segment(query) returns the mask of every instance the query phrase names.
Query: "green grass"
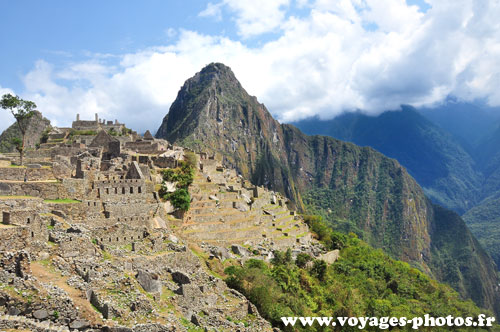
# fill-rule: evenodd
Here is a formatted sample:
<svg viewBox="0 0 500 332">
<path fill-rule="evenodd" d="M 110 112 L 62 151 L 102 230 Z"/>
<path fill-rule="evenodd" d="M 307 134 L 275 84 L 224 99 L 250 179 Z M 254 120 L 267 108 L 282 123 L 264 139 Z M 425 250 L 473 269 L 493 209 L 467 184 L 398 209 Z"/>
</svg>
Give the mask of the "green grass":
<svg viewBox="0 0 500 332">
<path fill-rule="evenodd" d="M 54 199 L 52 200 L 44 200 L 44 203 L 66 203 L 64 204 L 71 203 L 81 203 L 81 201 L 72 199 Z"/>
<path fill-rule="evenodd" d="M 102 259 L 105 260 L 110 260 L 112 259 L 112 255 L 108 252 L 106 251 L 102 251 Z"/>
<path fill-rule="evenodd" d="M 41 260 L 38 260 L 38 262 L 42 265 L 46 267 L 49 267 L 50 265 L 50 259 L 45 259 Z"/>
</svg>

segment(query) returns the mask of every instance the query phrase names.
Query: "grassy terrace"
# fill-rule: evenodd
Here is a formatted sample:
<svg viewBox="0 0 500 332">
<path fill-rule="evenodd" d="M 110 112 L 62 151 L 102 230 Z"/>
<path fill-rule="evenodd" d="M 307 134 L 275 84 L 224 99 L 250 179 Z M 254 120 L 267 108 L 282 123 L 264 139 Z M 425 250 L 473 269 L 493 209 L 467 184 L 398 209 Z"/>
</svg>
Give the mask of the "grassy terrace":
<svg viewBox="0 0 500 332">
<path fill-rule="evenodd" d="M 56 199 L 52 200 L 44 200 L 44 203 L 61 203 L 65 204 L 76 203 L 80 203 L 82 202 L 78 200 L 68 199 Z"/>
</svg>

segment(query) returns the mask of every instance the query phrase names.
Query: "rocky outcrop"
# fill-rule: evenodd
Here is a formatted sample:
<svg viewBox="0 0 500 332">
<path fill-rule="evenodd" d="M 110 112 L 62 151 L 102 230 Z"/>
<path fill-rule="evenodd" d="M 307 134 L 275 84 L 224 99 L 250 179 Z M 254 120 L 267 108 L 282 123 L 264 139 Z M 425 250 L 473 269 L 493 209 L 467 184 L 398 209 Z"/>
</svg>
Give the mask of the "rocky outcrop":
<svg viewBox="0 0 500 332">
<path fill-rule="evenodd" d="M 26 138 L 25 147 L 34 149 L 40 142 L 43 133 L 50 125 L 50 121 L 44 117 L 39 111 L 35 111 L 34 115 L 29 121 L 26 133 Z M 21 138 L 22 136 L 17 124 L 18 123 L 14 123 L 6 129 L 0 136 L 0 153 L 16 152 L 15 146 L 12 142 L 12 139 L 16 137 Z"/>
</svg>

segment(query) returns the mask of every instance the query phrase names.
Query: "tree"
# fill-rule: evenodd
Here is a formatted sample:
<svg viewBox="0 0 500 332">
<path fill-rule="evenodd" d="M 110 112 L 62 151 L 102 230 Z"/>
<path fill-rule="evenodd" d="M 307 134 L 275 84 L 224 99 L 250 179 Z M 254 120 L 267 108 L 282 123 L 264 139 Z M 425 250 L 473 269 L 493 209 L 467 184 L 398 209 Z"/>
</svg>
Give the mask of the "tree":
<svg viewBox="0 0 500 332">
<path fill-rule="evenodd" d="M 0 102 L 0 106 L 2 109 L 9 110 L 15 118 L 19 129 L 22 136 L 22 140 L 15 142 L 16 148 L 20 154 L 20 162 L 23 166 L 23 159 L 25 144 L 25 138 L 30 118 L 34 115 L 34 109 L 37 107 L 35 103 L 31 101 L 24 100 L 16 96 L 9 94 L 4 94 Z"/>
<path fill-rule="evenodd" d="M 189 193 L 187 189 L 181 188 L 182 189 L 177 189 L 175 192 L 167 194 L 166 197 L 171 202 L 174 207 L 175 208 L 184 211 L 184 212 L 189 210 L 190 206 L 190 197 Z"/>
</svg>

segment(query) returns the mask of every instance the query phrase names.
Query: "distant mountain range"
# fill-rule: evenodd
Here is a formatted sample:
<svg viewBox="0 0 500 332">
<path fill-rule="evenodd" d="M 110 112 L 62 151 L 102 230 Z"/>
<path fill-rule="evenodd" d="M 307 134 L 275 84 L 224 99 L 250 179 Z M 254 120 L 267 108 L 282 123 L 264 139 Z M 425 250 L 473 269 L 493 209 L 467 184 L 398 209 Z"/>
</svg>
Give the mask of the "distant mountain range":
<svg viewBox="0 0 500 332">
<path fill-rule="evenodd" d="M 327 136 L 308 136 L 292 125 L 278 123 L 257 99 L 247 94 L 230 69 L 222 64 L 210 64 L 185 83 L 155 135 L 176 144 L 222 156 L 225 164 L 235 168 L 245 177 L 255 183 L 283 193 L 303 212 L 322 215 L 335 229 L 355 232 L 374 247 L 381 248 L 395 258 L 404 260 L 442 281 L 449 283 L 464 296 L 471 298 L 481 306 L 499 311 L 500 303 L 496 288 L 498 283 L 496 266 L 468 229 L 458 214 L 433 204 L 425 195 L 423 190 L 398 161 L 389 158 L 369 147 L 362 147 Z M 479 201 L 479 194 L 475 191 L 481 180 L 480 174 L 475 170 L 474 161 L 461 145 L 456 143 L 451 136 L 413 110 L 407 109 L 403 112 L 389 113 L 381 118 L 386 127 L 383 131 L 369 125 L 370 120 L 359 114 L 344 116 L 334 132 L 342 132 L 342 138 L 356 142 L 358 136 L 368 142 L 377 136 L 379 146 L 389 146 L 391 141 L 397 140 L 396 147 L 407 150 L 406 160 L 414 165 L 410 172 L 426 182 L 426 192 L 433 195 L 432 188 L 437 188 L 433 198 L 452 203 L 463 211 Z M 398 124 L 400 113 L 407 119 L 405 124 Z M 316 121 L 317 128 L 328 128 L 323 122 Z M 422 164 L 428 166 L 422 171 L 417 171 Z M 413 122 L 421 123 L 415 129 Z M 429 135 L 432 140 L 423 142 Z M 459 189 L 457 197 L 452 192 Z M 395 154 L 398 148 L 390 148 Z"/>
<path fill-rule="evenodd" d="M 370 116 L 360 113 L 347 113 L 325 121 L 316 118 L 312 118 L 293 123 L 307 134 L 321 134 L 352 142 L 362 146 L 370 146 L 390 157 L 397 159 L 417 181 L 431 200 L 462 215 L 473 232 L 500 267 L 500 109 L 448 100 L 444 105 L 435 108 L 415 109 L 409 106 L 402 106 L 400 111 L 389 111 L 376 116 Z"/>
</svg>

